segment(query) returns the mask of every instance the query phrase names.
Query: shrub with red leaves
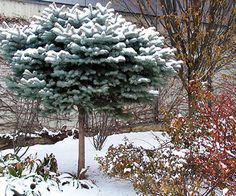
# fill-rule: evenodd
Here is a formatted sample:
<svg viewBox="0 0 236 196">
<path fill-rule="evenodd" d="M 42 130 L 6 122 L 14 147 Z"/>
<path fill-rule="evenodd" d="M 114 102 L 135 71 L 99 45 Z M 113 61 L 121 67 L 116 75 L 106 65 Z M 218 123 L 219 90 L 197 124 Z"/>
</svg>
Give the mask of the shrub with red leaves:
<svg viewBox="0 0 236 196">
<path fill-rule="evenodd" d="M 194 162 L 198 167 L 200 172 L 212 190 L 216 187 L 225 188 L 229 191 L 227 194 L 231 194 L 236 195 L 236 126 L 236 107 L 235 98 L 229 93 L 223 92 L 219 94 L 215 95 L 212 93 L 206 91 L 198 94 L 198 101 L 196 105 L 196 109 L 197 113 L 194 119 L 193 124 L 197 126 L 201 130 L 202 134 L 198 139 L 197 146 L 201 146 L 201 148 L 195 156 Z M 231 86 L 231 89 L 235 92 L 236 88 Z"/>
<path fill-rule="evenodd" d="M 188 148 L 190 151 L 191 157 L 188 161 L 190 165 L 194 168 L 195 173 L 201 178 L 203 183 L 206 187 L 204 195 L 206 195 L 218 189 L 224 190 L 224 193 L 230 195 L 236 195 L 236 100 L 235 98 L 236 86 L 224 81 L 224 89 L 219 92 L 221 93 L 213 93 L 205 89 L 201 83 L 195 83 L 192 90 L 195 91 L 195 112 L 193 116 L 179 116 L 168 119 L 172 120 L 166 123 L 166 130 L 177 148 Z"/>
</svg>

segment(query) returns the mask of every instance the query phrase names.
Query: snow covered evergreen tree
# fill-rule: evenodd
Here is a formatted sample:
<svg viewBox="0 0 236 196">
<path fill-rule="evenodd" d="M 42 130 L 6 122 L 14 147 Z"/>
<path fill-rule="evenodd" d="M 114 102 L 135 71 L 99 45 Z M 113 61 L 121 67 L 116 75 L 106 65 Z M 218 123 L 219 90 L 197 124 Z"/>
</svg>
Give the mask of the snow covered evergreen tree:
<svg viewBox="0 0 236 196">
<path fill-rule="evenodd" d="M 36 17 L 29 25 L 21 27 L 19 26 L 10 27 L 5 24 L 6 27 L 0 29 L 0 45 L 1 53 L 5 59 L 11 66 L 13 74 L 8 86 L 20 96 L 32 99 L 42 99 L 45 110 L 53 112 L 57 110 L 64 111 L 68 111 L 77 107 L 79 112 L 80 127 L 79 172 L 84 168 L 84 126 L 85 114 L 94 109 L 109 112 L 115 115 L 122 114 L 122 107 L 128 103 L 146 102 L 152 100 L 153 95 L 149 90 L 163 84 L 166 80 L 165 76 L 170 76 L 175 72 L 174 68 L 179 62 L 174 60 L 174 49 L 164 48 L 163 37 L 153 28 L 143 29 L 127 21 L 120 15 L 115 13 L 108 3 L 105 7 L 98 3 L 94 9 L 91 5 L 86 8 L 82 9 L 77 5 L 71 8 L 65 6 L 57 7 L 54 3 L 45 9 L 41 16 Z"/>
</svg>

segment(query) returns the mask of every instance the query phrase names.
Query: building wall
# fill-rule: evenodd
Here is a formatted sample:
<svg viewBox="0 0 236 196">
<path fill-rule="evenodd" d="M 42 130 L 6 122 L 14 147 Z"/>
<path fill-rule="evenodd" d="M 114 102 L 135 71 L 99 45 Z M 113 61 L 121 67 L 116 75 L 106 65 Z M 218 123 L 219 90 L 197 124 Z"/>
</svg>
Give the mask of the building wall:
<svg viewBox="0 0 236 196">
<path fill-rule="evenodd" d="M 32 1 L 14 0 L 1 0 L 0 10 L 0 14 L 3 15 L 7 17 L 21 17 L 27 19 L 33 16 L 33 15 L 37 15 L 41 13 L 48 5 L 48 3 L 44 3 L 38 2 L 36 3 Z"/>
<path fill-rule="evenodd" d="M 59 5 L 65 4 L 69 6 L 72 6 L 77 3 L 81 6 L 84 7 L 89 5 L 87 4 L 92 4 L 94 7 L 97 2 L 98 2 L 102 4 L 102 5 L 106 5 L 109 1 L 110 0 L 0 0 L 0 15 L 4 15 L 8 17 L 21 17 L 26 19 L 31 17 L 34 15 L 39 15 L 45 7 L 47 7 L 50 3 L 54 2 Z M 129 12 L 125 6 L 119 3 L 117 3 L 113 2 L 113 5 L 112 5 L 114 9 L 120 12 Z M 138 13 L 138 9 L 134 9 L 133 11 Z M 123 0 L 125 1 L 129 4 L 130 0 Z"/>
<path fill-rule="evenodd" d="M 82 7 L 86 7 L 90 4 L 93 6 L 95 6 L 97 2 L 98 2 L 105 6 L 105 5 L 112 0 L 0 0 L 0 15 L 4 15 L 8 17 L 18 17 L 29 18 L 33 16 L 34 15 L 39 15 L 41 11 L 51 3 L 54 2 L 59 5 L 66 4 L 64 5 L 72 6 L 77 3 Z M 120 12 L 124 15 L 129 15 L 130 11 L 127 7 L 132 7 L 132 13 L 139 14 L 140 14 L 140 11 L 136 5 L 130 0 L 123 0 L 121 1 L 112 1 L 112 5 L 112 6 L 116 11 Z M 154 7 L 157 15 L 161 15 L 160 7 L 156 2 L 158 1 L 152 1 Z M 152 15 L 153 14 L 153 10 L 149 10 L 148 9 L 146 14 Z"/>
</svg>

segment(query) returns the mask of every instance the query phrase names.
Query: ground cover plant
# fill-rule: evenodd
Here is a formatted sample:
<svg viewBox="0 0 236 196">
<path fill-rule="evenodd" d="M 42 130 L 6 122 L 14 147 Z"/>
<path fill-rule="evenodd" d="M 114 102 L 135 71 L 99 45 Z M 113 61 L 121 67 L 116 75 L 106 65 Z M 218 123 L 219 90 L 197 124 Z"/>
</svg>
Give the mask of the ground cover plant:
<svg viewBox="0 0 236 196">
<path fill-rule="evenodd" d="M 74 176 L 68 173 L 60 174 L 58 170 L 57 160 L 53 154 L 47 155 L 42 159 L 37 158 L 37 154 L 36 156 L 30 155 L 24 158 L 25 159 L 21 158 L 15 154 L 9 153 L 0 157 L 0 177 L 4 178 L 5 177 L 8 184 L 5 189 L 5 196 L 16 195 L 22 195 L 29 196 L 31 195 L 36 196 L 53 194 L 63 192 L 63 187 L 70 187 L 75 189 L 91 189 L 96 186 L 90 181 L 81 181 L 77 180 Z"/>
</svg>

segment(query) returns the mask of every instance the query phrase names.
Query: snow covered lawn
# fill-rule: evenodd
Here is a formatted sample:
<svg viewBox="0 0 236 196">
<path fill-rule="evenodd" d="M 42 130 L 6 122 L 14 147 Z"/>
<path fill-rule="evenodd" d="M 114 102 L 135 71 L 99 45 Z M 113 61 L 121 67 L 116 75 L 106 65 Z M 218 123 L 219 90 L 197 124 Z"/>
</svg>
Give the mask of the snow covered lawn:
<svg viewBox="0 0 236 196">
<path fill-rule="evenodd" d="M 110 145 L 117 145 L 121 143 L 124 143 L 126 139 L 135 144 L 145 147 L 149 147 L 158 146 L 158 143 L 155 139 L 154 134 L 159 138 L 165 139 L 161 133 L 155 132 L 140 132 L 138 133 L 128 133 L 109 136 L 105 144 L 103 149 L 100 151 L 96 151 L 92 144 L 92 138 L 86 138 L 86 164 L 89 168 L 87 174 L 89 179 L 93 181 L 97 185 L 91 189 L 75 189 L 68 186 L 63 188 L 63 192 L 55 191 L 53 193 L 51 192 L 50 196 L 81 196 L 86 195 L 97 196 L 133 196 L 137 195 L 134 190 L 131 183 L 128 181 L 115 178 L 110 178 L 105 174 L 100 171 L 99 166 L 94 157 L 100 156 L 104 156 L 107 150 Z M 68 172 L 76 175 L 77 166 L 78 152 L 78 141 L 71 138 L 66 138 L 66 139 L 53 145 L 35 145 L 30 148 L 25 156 L 30 154 L 34 155 L 36 153 L 38 154 L 38 158 L 43 158 L 47 152 L 49 154 L 52 153 L 55 155 L 58 162 L 59 170 L 61 172 Z M 5 196 L 5 190 L 7 185 L 6 178 L 2 177 L 0 179 L 0 196 Z M 3 155 L 8 153 L 13 150 L 6 150 L 2 152 Z M 45 194 L 44 196 L 48 196 L 50 195 Z"/>
</svg>

